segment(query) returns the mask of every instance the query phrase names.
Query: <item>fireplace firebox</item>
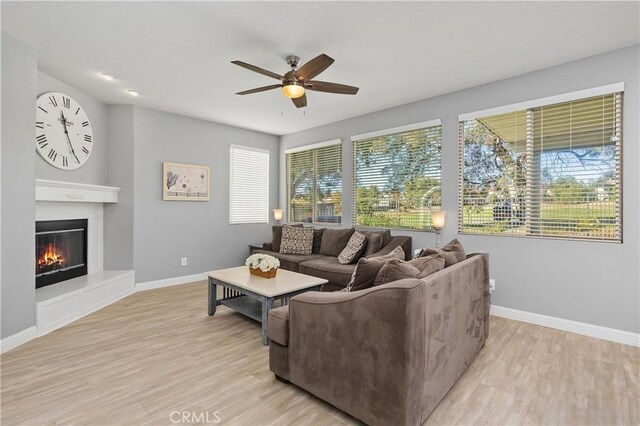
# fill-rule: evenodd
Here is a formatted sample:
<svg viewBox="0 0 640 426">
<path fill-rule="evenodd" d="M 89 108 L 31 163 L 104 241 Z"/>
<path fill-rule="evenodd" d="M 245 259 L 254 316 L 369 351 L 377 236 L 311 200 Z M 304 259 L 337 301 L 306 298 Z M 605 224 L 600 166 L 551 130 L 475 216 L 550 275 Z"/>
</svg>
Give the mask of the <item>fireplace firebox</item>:
<svg viewBox="0 0 640 426">
<path fill-rule="evenodd" d="M 35 267 L 36 279 L 36 289 L 87 274 L 87 219 L 71 220 L 36 221 L 36 263 Z"/>
</svg>

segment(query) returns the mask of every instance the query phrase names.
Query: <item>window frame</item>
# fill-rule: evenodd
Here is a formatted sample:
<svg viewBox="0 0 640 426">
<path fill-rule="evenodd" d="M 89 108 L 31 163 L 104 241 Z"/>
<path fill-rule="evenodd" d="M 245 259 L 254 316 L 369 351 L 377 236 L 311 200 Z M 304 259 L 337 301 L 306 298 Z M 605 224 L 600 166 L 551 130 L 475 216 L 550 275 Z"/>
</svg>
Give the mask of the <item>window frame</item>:
<svg viewBox="0 0 640 426">
<path fill-rule="evenodd" d="M 624 241 L 623 182 L 623 146 L 624 82 L 612 84 L 571 92 L 508 105 L 458 115 L 458 227 L 457 232 L 462 235 L 466 235 L 517 238 L 546 239 L 568 241 L 576 241 L 620 244 Z M 528 231 L 531 223 L 525 223 L 525 230 L 524 234 L 487 232 L 470 232 L 463 230 L 464 200 L 464 178 L 465 158 L 464 125 L 465 121 L 498 115 L 523 111 L 530 112 L 537 108 L 549 107 L 558 104 L 583 100 L 606 95 L 620 95 L 620 114 L 616 120 L 616 133 L 620 136 L 615 143 L 618 148 L 615 155 L 616 163 L 614 169 L 619 169 L 617 173 L 619 193 L 614 206 L 619 213 L 615 220 L 619 223 L 619 235 L 613 238 L 552 235 L 535 234 Z M 534 155 L 534 147 L 527 144 L 526 149 L 527 156 Z M 530 168 L 528 172 L 526 186 L 530 185 Z M 532 198 L 531 194 L 526 194 L 527 199 Z M 536 223 L 541 223 L 539 217 Z"/>
<path fill-rule="evenodd" d="M 284 222 L 289 223 L 300 223 L 331 227 L 342 227 L 344 216 L 344 182 L 343 147 L 343 142 L 341 138 L 336 138 L 317 143 L 309 144 L 291 148 L 285 149 L 285 201 Z M 341 211 L 340 218 L 340 222 L 318 222 L 317 219 L 316 179 L 317 159 L 317 153 L 319 149 L 330 147 L 338 146 L 340 151 L 340 185 L 341 201 L 340 205 Z M 312 151 L 313 165 L 313 187 L 311 191 L 311 200 L 312 222 L 293 221 L 291 217 L 292 213 L 290 187 L 290 174 L 291 172 L 290 167 L 289 154 Z"/>
<path fill-rule="evenodd" d="M 381 130 L 351 136 L 352 148 L 352 188 L 351 201 L 352 209 L 351 214 L 352 226 L 362 229 L 379 229 L 380 227 L 358 224 L 357 219 L 358 212 L 357 209 L 357 169 L 356 164 L 357 158 L 356 154 L 358 142 L 373 138 L 388 136 L 416 131 L 433 127 L 440 127 L 440 205 L 435 211 L 441 211 L 443 207 L 444 192 L 442 188 L 443 154 L 443 139 L 442 135 L 443 131 L 442 120 L 439 118 Z M 410 232 L 436 232 L 430 221 L 428 227 L 422 228 L 398 227 L 393 227 L 384 226 L 385 229 L 396 230 Z"/>
<path fill-rule="evenodd" d="M 261 224 L 266 224 L 270 223 L 270 204 L 271 166 L 271 151 L 266 149 L 249 146 L 234 144 L 229 144 L 229 194 L 228 198 L 229 206 L 228 212 L 230 217 L 228 221 L 230 225 Z M 266 191 L 266 204 L 264 214 L 265 219 L 260 218 L 260 221 L 232 221 L 232 195 L 233 173 L 233 163 L 232 158 L 234 150 L 239 150 L 247 152 L 256 152 L 262 154 L 266 154 L 267 158 L 266 164 L 267 168 L 266 172 L 267 176 Z"/>
</svg>

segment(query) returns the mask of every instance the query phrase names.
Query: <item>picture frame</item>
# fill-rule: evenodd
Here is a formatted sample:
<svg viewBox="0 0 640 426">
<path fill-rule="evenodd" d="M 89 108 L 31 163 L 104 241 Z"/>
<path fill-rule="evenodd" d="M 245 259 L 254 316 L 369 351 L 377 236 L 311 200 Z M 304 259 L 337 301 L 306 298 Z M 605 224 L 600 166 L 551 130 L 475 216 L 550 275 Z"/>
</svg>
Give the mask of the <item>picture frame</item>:
<svg viewBox="0 0 640 426">
<path fill-rule="evenodd" d="M 163 187 L 163 201 L 210 201 L 210 171 L 209 166 L 182 163 L 168 162 L 163 162 L 163 177 L 162 181 Z"/>
</svg>

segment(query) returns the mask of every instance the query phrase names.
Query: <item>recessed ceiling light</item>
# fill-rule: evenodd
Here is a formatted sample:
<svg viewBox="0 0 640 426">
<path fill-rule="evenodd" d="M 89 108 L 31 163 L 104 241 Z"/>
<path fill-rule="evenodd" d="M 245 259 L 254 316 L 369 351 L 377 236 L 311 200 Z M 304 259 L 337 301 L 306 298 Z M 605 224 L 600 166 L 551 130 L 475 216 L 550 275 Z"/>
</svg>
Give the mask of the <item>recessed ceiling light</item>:
<svg viewBox="0 0 640 426">
<path fill-rule="evenodd" d="M 114 75 L 106 73 L 102 73 L 101 76 L 105 79 L 110 81 L 114 79 L 115 78 Z"/>
<path fill-rule="evenodd" d="M 137 91 L 133 90 L 128 90 L 128 93 L 132 96 L 138 96 L 141 94 Z"/>
</svg>

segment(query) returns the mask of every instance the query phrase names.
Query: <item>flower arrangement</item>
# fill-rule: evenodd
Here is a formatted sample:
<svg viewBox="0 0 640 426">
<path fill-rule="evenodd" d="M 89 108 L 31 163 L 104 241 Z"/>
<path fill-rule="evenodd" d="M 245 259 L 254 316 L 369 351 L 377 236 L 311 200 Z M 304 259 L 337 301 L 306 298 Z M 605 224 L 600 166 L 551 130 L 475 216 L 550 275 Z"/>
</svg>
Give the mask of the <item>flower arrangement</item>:
<svg viewBox="0 0 640 426">
<path fill-rule="evenodd" d="M 272 256 L 266 254 L 258 253 L 252 255 L 247 258 L 245 264 L 249 269 L 251 274 L 267 278 L 275 277 L 277 270 L 280 265 L 280 263 L 278 259 Z"/>
</svg>

